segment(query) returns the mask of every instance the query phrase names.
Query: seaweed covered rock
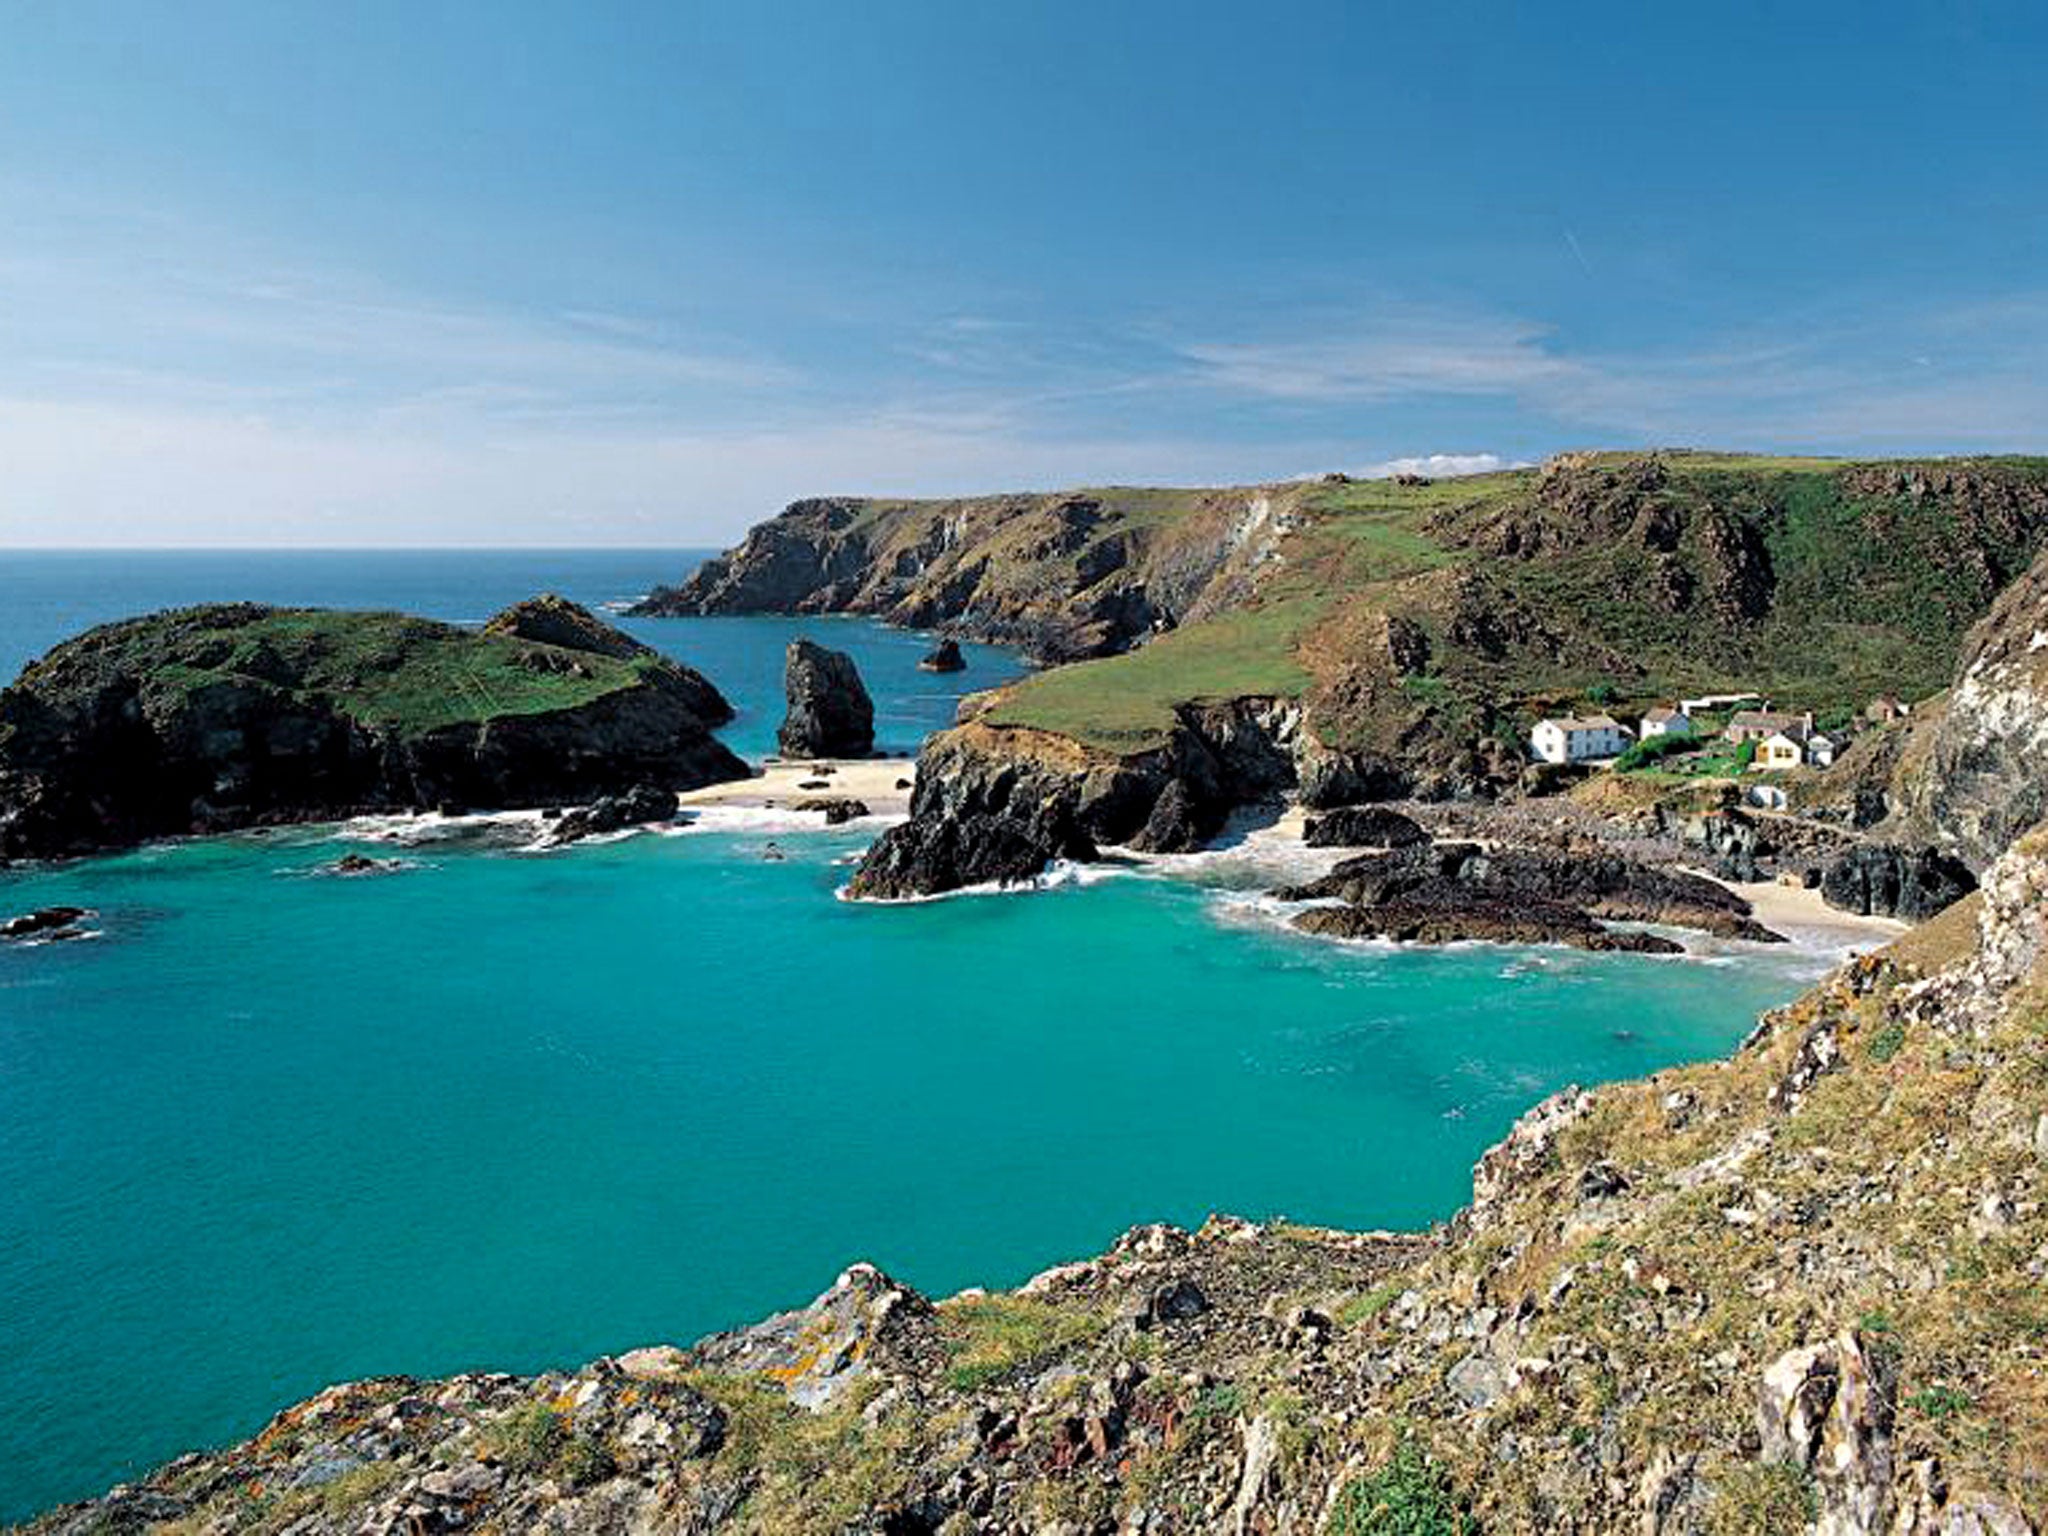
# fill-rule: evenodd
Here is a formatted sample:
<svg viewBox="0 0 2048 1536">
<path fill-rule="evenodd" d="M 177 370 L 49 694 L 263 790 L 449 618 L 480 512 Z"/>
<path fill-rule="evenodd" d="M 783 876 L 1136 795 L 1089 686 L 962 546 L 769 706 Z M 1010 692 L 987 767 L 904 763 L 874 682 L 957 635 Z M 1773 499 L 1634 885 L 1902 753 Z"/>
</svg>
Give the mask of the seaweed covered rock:
<svg viewBox="0 0 2048 1536">
<path fill-rule="evenodd" d="M 787 648 L 785 666 L 786 716 L 778 731 L 778 746 L 784 755 L 795 757 L 865 757 L 874 750 L 873 705 L 851 656 L 825 648 L 807 639 L 796 639 Z"/>
<path fill-rule="evenodd" d="M 0 858 L 48 857 L 130 845 L 150 838 L 449 804 L 477 810 L 528 808 L 584 801 L 646 784 L 677 790 L 747 776 L 746 766 L 711 735 L 714 714 L 730 710 L 701 676 L 632 642 L 574 605 L 520 605 L 482 633 L 407 615 L 229 604 L 175 610 L 103 626 L 54 649 L 0 695 Z M 542 618 L 557 637 L 574 645 L 530 637 Z"/>
</svg>

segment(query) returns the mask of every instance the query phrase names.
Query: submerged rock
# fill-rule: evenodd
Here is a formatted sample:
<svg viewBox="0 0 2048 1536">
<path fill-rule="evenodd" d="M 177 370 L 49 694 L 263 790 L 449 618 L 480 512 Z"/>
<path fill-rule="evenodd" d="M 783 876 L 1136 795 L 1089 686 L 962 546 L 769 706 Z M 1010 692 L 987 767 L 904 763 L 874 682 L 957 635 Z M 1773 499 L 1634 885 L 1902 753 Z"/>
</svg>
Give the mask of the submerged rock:
<svg viewBox="0 0 2048 1536">
<path fill-rule="evenodd" d="M 803 638 L 791 642 L 786 652 L 785 689 L 788 711 L 777 733 L 780 752 L 790 757 L 865 757 L 874 750 L 873 705 L 854 662 L 846 653 L 829 650 Z"/>
<path fill-rule="evenodd" d="M 83 931 L 75 926 L 84 918 L 90 915 L 89 909 L 73 906 L 52 906 L 17 916 L 0 923 L 0 939 L 20 940 L 35 937 L 48 939 L 83 936 Z"/>
</svg>

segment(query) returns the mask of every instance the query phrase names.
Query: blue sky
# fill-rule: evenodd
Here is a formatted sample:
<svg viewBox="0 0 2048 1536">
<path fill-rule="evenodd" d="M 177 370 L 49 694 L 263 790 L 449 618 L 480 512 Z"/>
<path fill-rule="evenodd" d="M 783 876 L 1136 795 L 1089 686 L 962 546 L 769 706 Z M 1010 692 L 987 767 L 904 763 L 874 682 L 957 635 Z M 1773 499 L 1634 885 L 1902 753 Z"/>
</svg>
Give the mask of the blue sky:
<svg viewBox="0 0 2048 1536">
<path fill-rule="evenodd" d="M 687 544 L 722 541 L 797 494 L 948 492 L 1102 482 L 1244 482 L 1440 455 L 1475 464 L 1532 459 L 1567 446 L 1661 443 L 1884 453 L 2048 448 L 2048 11 L 1996 4 L 1434 5 L 944 3 L 336 4 L 0 0 L 0 544 Z"/>
</svg>

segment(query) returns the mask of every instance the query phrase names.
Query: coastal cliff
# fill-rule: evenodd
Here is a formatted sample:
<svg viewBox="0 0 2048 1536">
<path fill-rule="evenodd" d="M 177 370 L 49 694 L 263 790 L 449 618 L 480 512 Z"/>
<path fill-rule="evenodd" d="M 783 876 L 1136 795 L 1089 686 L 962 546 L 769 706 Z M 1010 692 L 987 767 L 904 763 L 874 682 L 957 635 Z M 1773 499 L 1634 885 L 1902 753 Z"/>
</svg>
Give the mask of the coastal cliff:
<svg viewBox="0 0 2048 1536">
<path fill-rule="evenodd" d="M 246 1444 L 191 1456 L 30 1527 L 41 1536 L 106 1531 L 381 1533 L 454 1530 L 1017 1533 L 1578 1531 L 1703 1536 L 1724 1532 L 2029 1533 L 2048 1520 L 2048 943 L 2048 828 L 2024 837 L 1989 870 L 1982 894 L 1765 1017 L 1733 1059 L 1545 1100 L 1478 1163 L 1469 1207 L 1430 1234 L 1358 1233 L 1215 1217 L 1198 1231 L 1141 1226 L 1100 1256 L 1050 1269 L 1015 1291 L 931 1300 L 868 1265 L 854 1265 L 811 1305 L 693 1345 L 636 1348 L 577 1370 L 354 1382 L 286 1410 Z"/>
<path fill-rule="evenodd" d="M 1879 732 L 1841 774 L 1820 776 L 1801 813 L 1919 860 L 1933 819 L 1953 828 L 1975 864 L 2044 807 L 2005 792 L 2042 730 L 2027 711 L 2042 578 L 2025 575 L 2048 529 L 2048 468 L 2029 460 L 1946 465 L 1833 465 L 1681 455 L 1565 457 L 1541 470 L 1428 485 L 1300 487 L 1257 579 L 1228 603 L 1123 655 L 1058 668 L 976 701 L 972 741 L 933 738 L 912 823 L 875 849 L 854 894 L 924 894 L 974 882 L 942 868 L 961 839 L 961 812 L 986 813 L 984 783 L 1005 786 L 1004 865 L 1018 878 L 1073 852 L 1059 805 L 1092 805 L 1095 792 L 1048 781 L 1046 736 L 1071 740 L 1084 777 L 1139 784 L 1148 803 L 1133 822 L 1126 794 L 1084 828 L 1095 842 L 1130 842 L 1155 805 L 1182 835 L 1137 843 L 1167 852 L 1201 845 L 1235 803 L 1289 790 L 1314 809 L 1391 798 L 1491 801 L 1528 787 L 1523 740 L 1531 720 L 1593 690 L 1647 702 L 1684 691 L 1747 686 L 1846 714 L 1904 681 L 1915 695 L 1936 695 L 1957 674 L 1943 741 L 1902 755 L 1909 731 Z M 1264 745 L 1274 769 L 1251 777 L 1205 774 L 1186 748 L 1193 719 L 1256 706 L 1258 721 L 1288 720 Z M 1957 806 L 1916 804 L 1931 783 L 1980 799 L 1991 824 L 1971 835 Z M 1829 889 L 1883 892 L 1898 884 L 1844 876 Z M 1032 767 L 1006 780 L 1001 766 L 1007 740 Z M 1918 713 L 1913 730 L 1931 736 L 1939 707 Z M 1046 815 L 1019 810 L 1027 796 L 1049 797 Z"/>
<path fill-rule="evenodd" d="M 858 613 L 917 629 L 950 626 L 976 638 L 1017 645 L 1047 663 L 1114 654 L 1144 635 L 1202 616 L 1243 592 L 1289 526 L 1300 487 L 1199 491 L 1120 488 L 1066 494 L 1000 496 L 941 501 L 882 501 L 831 497 L 800 501 L 752 531 L 738 548 L 707 562 L 679 586 L 656 588 L 633 612 L 646 615 L 757 613 Z"/>
<path fill-rule="evenodd" d="M 710 682 L 560 598 L 540 598 L 505 611 L 479 633 L 407 616 L 228 604 L 178 610 L 104 626 L 55 648 L 0 695 L 0 859 L 46 858 L 134 844 L 156 837 L 414 808 L 504 809 L 577 802 L 646 785 L 678 790 L 747 775 L 747 767 L 710 734 L 733 713 Z"/>
</svg>

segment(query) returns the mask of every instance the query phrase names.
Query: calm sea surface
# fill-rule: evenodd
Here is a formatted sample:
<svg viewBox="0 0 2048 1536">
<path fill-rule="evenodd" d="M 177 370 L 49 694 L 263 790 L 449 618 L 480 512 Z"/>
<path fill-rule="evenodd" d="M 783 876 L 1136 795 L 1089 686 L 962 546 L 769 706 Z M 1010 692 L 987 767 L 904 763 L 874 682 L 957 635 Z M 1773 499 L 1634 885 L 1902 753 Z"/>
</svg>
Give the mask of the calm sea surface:
<svg viewBox="0 0 2048 1536">
<path fill-rule="evenodd" d="M 451 845 L 414 847 L 405 873 L 344 881 L 317 871 L 349 847 L 390 855 L 360 827 L 167 845 L 60 868 L 0 872 L 0 915 L 58 901 L 98 908 L 105 936 L 93 942 L 0 950 L 0 1520 L 83 1495 L 186 1449 L 251 1433 L 277 1407 L 346 1377 L 570 1364 L 641 1343 L 689 1339 L 806 1299 L 862 1257 L 929 1291 L 1011 1283 L 1148 1219 L 1196 1222 L 1213 1209 L 1359 1226 L 1427 1224 L 1463 1202 L 1474 1157 L 1541 1094 L 1726 1051 L 1761 1009 L 1799 990 L 1814 960 L 1734 946 L 1688 961 L 1483 947 L 1418 953 L 1307 942 L 1272 924 L 1231 854 L 1011 895 L 874 909 L 833 898 L 869 832 L 802 832 L 736 818 L 722 826 L 544 854 Z M 465 621 L 546 588 L 592 603 L 631 597 L 690 568 L 685 552 L 0 555 L 0 669 L 7 673 L 85 624 L 171 604 L 229 598 L 405 609 Z M 742 710 L 727 739 L 759 756 L 777 724 L 782 644 L 799 631 L 855 653 L 877 701 L 879 736 L 902 750 L 950 719 L 957 694 L 1018 673 L 1014 659 L 972 646 L 966 674 L 938 680 L 913 669 L 926 639 L 855 621 L 635 620 L 632 631 L 706 671 Z"/>
</svg>

